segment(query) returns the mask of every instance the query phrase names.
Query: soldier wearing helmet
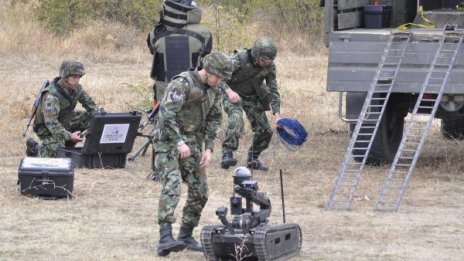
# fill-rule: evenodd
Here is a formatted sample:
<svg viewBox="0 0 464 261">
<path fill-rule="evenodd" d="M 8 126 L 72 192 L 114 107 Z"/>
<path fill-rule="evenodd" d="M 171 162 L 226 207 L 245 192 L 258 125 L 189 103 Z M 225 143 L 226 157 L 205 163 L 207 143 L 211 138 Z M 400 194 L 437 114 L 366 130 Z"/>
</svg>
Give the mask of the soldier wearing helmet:
<svg viewBox="0 0 464 261">
<path fill-rule="evenodd" d="M 33 129 L 42 142 L 40 146 L 32 137 L 26 142 L 27 148 L 26 152 L 28 156 L 49 157 L 56 157 L 58 147 L 73 146 L 78 142 L 82 140 L 81 132 L 88 128 L 91 116 L 97 113 L 98 109 L 95 103 L 89 95 L 85 92 L 80 84 L 79 84 L 81 77 L 85 75 L 85 70 L 81 62 L 71 60 L 63 61 L 59 69 L 59 76 L 54 79 L 43 91 L 34 121 Z M 87 111 L 74 111 L 78 101 Z"/>
<path fill-rule="evenodd" d="M 174 77 L 167 87 L 166 92 L 160 104 L 159 117 L 154 130 L 154 169 L 159 174 L 163 188 L 159 199 L 158 214 L 158 223 L 160 227 L 160 239 L 157 251 L 158 256 L 165 256 L 174 251 L 180 251 L 186 248 L 196 251 L 202 251 L 202 247 L 192 236 L 193 229 L 198 226 L 199 220 L 203 209 L 208 199 L 208 187 L 206 173 L 206 168 L 210 165 L 215 141 L 221 122 L 221 94 L 218 86 L 221 81 L 230 78 L 233 70 L 233 65 L 229 58 L 223 53 L 215 52 L 204 57 L 204 67 L 182 73 Z M 182 181 L 188 185 L 188 194 L 186 204 L 183 210 L 180 231 L 177 240 L 172 237 L 172 225 L 176 220 L 174 212 L 180 199 L 181 185 Z"/>
<path fill-rule="evenodd" d="M 224 82 L 220 85 L 223 95 L 222 101 L 224 110 L 228 116 L 228 120 L 225 137 L 222 147 L 222 155 L 221 168 L 226 169 L 237 164 L 237 160 L 233 157 L 233 152 L 238 148 L 240 135 L 244 127 L 243 112 L 245 112 L 254 133 L 253 142 L 248 151 L 247 167 L 251 169 L 267 171 L 268 167 L 263 164 L 258 158 L 263 151 L 268 148 L 273 132 L 266 115 L 266 111 L 272 110 L 273 118 L 276 125 L 280 117 L 280 96 L 276 79 L 276 68 L 274 63 L 277 53 L 277 47 L 275 43 L 271 38 L 265 36 L 256 40 L 254 46 L 250 49 L 244 49 L 240 51 L 236 51 L 231 58 L 234 64 L 234 71 L 230 80 Z"/>
</svg>

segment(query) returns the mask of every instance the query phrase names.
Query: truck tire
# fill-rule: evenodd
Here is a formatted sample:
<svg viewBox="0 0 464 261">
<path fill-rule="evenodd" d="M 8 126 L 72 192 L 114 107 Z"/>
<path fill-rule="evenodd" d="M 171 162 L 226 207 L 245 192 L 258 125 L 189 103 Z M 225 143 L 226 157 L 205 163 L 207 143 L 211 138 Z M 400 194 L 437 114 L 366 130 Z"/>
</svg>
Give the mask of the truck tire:
<svg viewBox="0 0 464 261">
<path fill-rule="evenodd" d="M 375 137 L 365 164 L 379 165 L 393 162 L 395 156 L 403 135 L 404 123 L 405 122 L 404 118 L 406 114 L 396 102 L 389 102 L 386 107 Z M 350 135 L 354 131 L 356 124 L 350 124 Z M 358 162 L 362 161 L 362 157 L 355 157 L 354 159 Z M 353 152 L 354 155 L 359 154 L 355 149 Z"/>
<path fill-rule="evenodd" d="M 445 138 L 463 140 L 464 138 L 464 116 L 451 116 L 453 117 L 449 117 L 443 118 L 441 120 L 441 129 L 440 127 L 441 132 Z"/>
</svg>

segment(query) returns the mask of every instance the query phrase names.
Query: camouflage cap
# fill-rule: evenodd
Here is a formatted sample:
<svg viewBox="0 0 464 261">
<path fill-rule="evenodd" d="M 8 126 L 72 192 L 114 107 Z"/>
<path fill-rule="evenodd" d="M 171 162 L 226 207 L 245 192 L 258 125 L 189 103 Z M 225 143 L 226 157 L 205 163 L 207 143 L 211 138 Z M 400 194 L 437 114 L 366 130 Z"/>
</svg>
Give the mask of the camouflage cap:
<svg viewBox="0 0 464 261">
<path fill-rule="evenodd" d="M 208 73 L 216 75 L 220 77 L 224 80 L 228 80 L 231 76 L 234 68 L 231 59 L 221 52 L 213 52 L 205 57 L 204 60 L 204 65 L 203 67 Z"/>
<path fill-rule="evenodd" d="M 81 76 L 85 75 L 85 71 L 84 66 L 80 62 L 73 60 L 66 60 L 62 62 L 62 63 L 59 70 L 59 76 L 63 78 L 66 78 L 72 75 Z"/>
<path fill-rule="evenodd" d="M 252 49 L 251 50 L 251 55 L 256 59 L 261 57 L 266 58 L 270 60 L 274 60 L 277 54 L 277 47 L 273 39 L 269 37 L 265 36 L 262 37 L 256 40 Z"/>
</svg>

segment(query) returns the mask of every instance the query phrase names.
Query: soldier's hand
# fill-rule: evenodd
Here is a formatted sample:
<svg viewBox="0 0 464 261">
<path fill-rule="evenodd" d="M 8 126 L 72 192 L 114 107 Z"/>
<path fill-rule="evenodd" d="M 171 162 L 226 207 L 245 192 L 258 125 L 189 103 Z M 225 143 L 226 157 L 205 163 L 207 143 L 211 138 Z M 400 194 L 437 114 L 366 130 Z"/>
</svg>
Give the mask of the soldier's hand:
<svg viewBox="0 0 464 261">
<path fill-rule="evenodd" d="M 185 159 L 191 156 L 191 152 L 187 144 L 183 143 L 183 144 L 177 146 L 177 149 L 180 154 L 180 159 Z"/>
<path fill-rule="evenodd" d="M 280 114 L 281 113 L 274 113 L 272 117 L 276 126 L 276 128 L 282 127 L 278 124 L 279 123 L 277 122 L 281 119 Z"/>
<path fill-rule="evenodd" d="M 241 98 L 239 94 L 232 90 L 233 89 L 227 88 L 225 92 L 229 99 L 232 103 L 239 103 L 241 100 Z"/>
<path fill-rule="evenodd" d="M 212 157 L 211 151 L 210 149 L 206 149 L 203 153 L 201 158 L 200 167 L 201 168 L 206 168 L 210 165 Z"/>
<path fill-rule="evenodd" d="M 71 141 L 76 143 L 79 142 L 83 140 L 82 135 L 83 134 L 79 131 L 78 131 L 71 133 L 70 138 Z"/>
</svg>

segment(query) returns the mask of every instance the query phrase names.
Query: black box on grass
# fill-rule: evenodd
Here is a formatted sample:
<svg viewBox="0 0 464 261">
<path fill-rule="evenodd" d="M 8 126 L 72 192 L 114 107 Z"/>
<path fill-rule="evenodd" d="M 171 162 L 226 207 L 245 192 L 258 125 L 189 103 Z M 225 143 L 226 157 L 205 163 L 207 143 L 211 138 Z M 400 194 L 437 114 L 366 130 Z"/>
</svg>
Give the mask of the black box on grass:
<svg viewBox="0 0 464 261">
<path fill-rule="evenodd" d="M 85 141 L 82 148 L 67 147 L 58 149 L 58 157 L 64 157 L 71 158 L 74 166 L 78 168 L 125 168 L 127 154 L 131 152 L 135 140 L 141 119 L 141 113 L 137 112 L 121 113 L 109 113 L 103 112 L 93 116 L 90 122 L 89 128 L 85 136 Z"/>
<path fill-rule="evenodd" d="M 390 27 L 391 18 L 392 12 L 392 6 L 382 5 L 365 5 L 364 8 L 364 17 L 365 27 L 368 28 L 386 28 Z"/>
<path fill-rule="evenodd" d="M 87 154 L 83 152 L 83 148 L 74 148 L 70 147 L 68 148 L 59 148 L 57 153 L 59 158 L 70 158 L 74 167 L 79 168 L 125 168 L 127 153 L 103 153 Z"/>
<path fill-rule="evenodd" d="M 74 169 L 71 162 L 71 159 L 67 158 L 43 158 L 27 157 L 21 160 L 18 172 L 18 185 L 20 185 L 20 190 L 23 195 L 36 196 L 47 198 L 55 198 L 70 197 L 72 196 L 74 177 Z"/>
</svg>

